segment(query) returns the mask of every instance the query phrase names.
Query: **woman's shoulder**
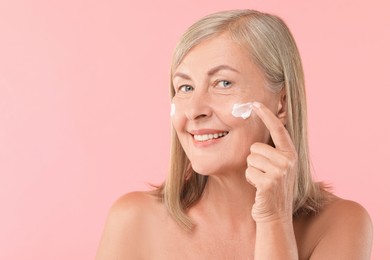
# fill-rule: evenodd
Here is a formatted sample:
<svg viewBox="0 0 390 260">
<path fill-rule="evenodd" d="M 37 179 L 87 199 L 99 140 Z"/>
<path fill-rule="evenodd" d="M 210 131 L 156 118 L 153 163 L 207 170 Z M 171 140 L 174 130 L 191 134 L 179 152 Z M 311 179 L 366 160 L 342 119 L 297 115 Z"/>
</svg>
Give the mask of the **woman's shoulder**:
<svg viewBox="0 0 390 260">
<path fill-rule="evenodd" d="M 131 228 L 135 226 L 139 229 L 144 223 L 150 225 L 150 221 L 160 215 L 166 213 L 164 206 L 160 198 L 152 192 L 144 191 L 136 191 L 127 193 L 119 197 L 113 204 L 109 212 L 109 218 L 113 218 L 118 223 L 122 223 L 122 226 Z"/>
<path fill-rule="evenodd" d="M 152 210 L 152 209 L 161 205 L 161 202 L 157 196 L 152 192 L 146 191 L 133 191 L 135 192 L 130 192 L 123 195 L 118 198 L 113 204 L 110 211 L 119 211 L 122 213 L 137 213 L 135 212 L 141 213 L 141 211 Z"/>
<path fill-rule="evenodd" d="M 354 201 L 348 200 L 329 194 L 329 198 L 327 202 L 318 213 L 300 217 L 295 221 L 296 227 L 297 242 L 313 257 L 317 254 L 321 255 L 325 251 L 332 257 L 331 253 L 341 252 L 345 251 L 343 255 L 358 257 L 350 259 L 369 259 L 370 251 L 372 240 L 372 222 L 368 212 L 362 205 Z M 355 252 L 346 252 L 350 250 L 358 248 Z M 359 258 L 364 254 L 368 258 Z"/>
<path fill-rule="evenodd" d="M 163 216 L 165 211 L 163 203 L 152 192 L 130 192 L 119 197 L 112 205 L 108 215 L 103 233 L 98 250 L 97 259 L 115 259 L 131 255 L 136 258 L 141 256 L 133 255 L 137 252 L 147 252 L 149 237 L 156 225 L 153 225 Z"/>
<path fill-rule="evenodd" d="M 341 198 L 331 194 L 329 200 L 323 207 L 319 212 L 317 217 L 319 221 L 324 222 L 329 224 L 328 227 L 338 227 L 339 225 L 343 225 L 344 229 L 348 227 L 355 230 L 356 227 L 363 228 L 369 228 L 371 225 L 371 219 L 366 209 L 360 204 L 354 201 Z"/>
</svg>

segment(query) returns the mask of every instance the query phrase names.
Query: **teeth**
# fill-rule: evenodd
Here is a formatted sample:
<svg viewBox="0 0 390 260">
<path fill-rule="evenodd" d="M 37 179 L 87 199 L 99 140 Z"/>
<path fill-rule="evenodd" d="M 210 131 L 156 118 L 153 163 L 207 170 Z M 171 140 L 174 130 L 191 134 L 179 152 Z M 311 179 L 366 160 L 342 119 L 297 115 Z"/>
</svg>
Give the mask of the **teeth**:
<svg viewBox="0 0 390 260">
<path fill-rule="evenodd" d="M 222 133 L 209 134 L 199 135 L 194 135 L 194 139 L 198 141 L 205 141 L 213 139 L 216 139 L 220 137 L 224 136 L 228 134 L 228 132 L 224 132 Z"/>
</svg>

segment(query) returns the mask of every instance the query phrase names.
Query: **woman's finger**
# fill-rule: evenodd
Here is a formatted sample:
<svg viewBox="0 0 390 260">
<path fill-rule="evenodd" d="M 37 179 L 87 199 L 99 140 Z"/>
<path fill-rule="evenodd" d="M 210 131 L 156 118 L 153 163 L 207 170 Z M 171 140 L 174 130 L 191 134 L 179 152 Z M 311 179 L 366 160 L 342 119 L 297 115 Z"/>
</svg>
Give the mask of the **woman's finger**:
<svg viewBox="0 0 390 260">
<path fill-rule="evenodd" d="M 250 152 L 254 154 L 258 154 L 263 156 L 267 158 L 272 161 L 276 165 L 283 168 L 283 167 L 287 167 L 289 159 L 286 155 L 286 154 L 281 152 L 273 147 L 269 145 L 264 143 L 257 142 L 253 144 L 252 144 L 250 148 Z"/>
<path fill-rule="evenodd" d="M 263 178 L 263 176 L 261 176 L 265 173 L 263 172 L 258 169 L 251 166 L 248 166 L 245 172 L 245 175 L 248 182 L 252 185 L 257 188 L 261 185 Z"/>
<path fill-rule="evenodd" d="M 277 196 L 284 197 L 285 197 L 284 193 L 280 194 L 279 192 L 283 190 L 284 190 L 284 179 L 285 179 L 283 175 L 271 174 L 267 174 L 263 172 L 256 168 L 249 166 L 246 170 L 245 175 L 248 182 L 252 185 L 257 188 L 259 193 L 257 195 L 261 194 L 265 196 L 269 192 L 275 195 L 274 198 L 275 200 Z"/>
<path fill-rule="evenodd" d="M 276 116 L 264 105 L 258 102 L 253 102 L 253 109 L 255 112 L 262 120 L 270 132 L 273 141 L 277 149 L 284 151 L 295 151 L 294 145 L 286 128 Z"/>
<path fill-rule="evenodd" d="M 278 167 L 273 161 L 268 158 L 267 158 L 262 155 L 251 153 L 247 158 L 247 162 L 248 166 L 253 167 L 265 173 L 274 174 L 279 172 L 280 171 L 280 167 Z"/>
</svg>

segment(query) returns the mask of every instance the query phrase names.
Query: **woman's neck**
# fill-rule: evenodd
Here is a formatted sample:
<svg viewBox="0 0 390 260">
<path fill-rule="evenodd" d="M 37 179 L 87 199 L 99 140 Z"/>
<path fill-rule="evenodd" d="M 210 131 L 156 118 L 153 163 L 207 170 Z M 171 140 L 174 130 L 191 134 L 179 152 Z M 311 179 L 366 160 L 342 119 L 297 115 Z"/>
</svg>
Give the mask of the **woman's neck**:
<svg viewBox="0 0 390 260">
<path fill-rule="evenodd" d="M 201 221 L 213 222 L 225 227 L 233 230 L 245 228 L 249 226 L 253 226 L 254 222 L 251 215 L 251 212 L 254 201 L 256 190 L 252 185 L 248 183 L 245 177 L 245 174 L 239 173 L 227 175 L 213 175 L 208 177 L 208 180 L 201 198 L 191 211 L 197 215 L 196 218 L 201 218 Z"/>
</svg>

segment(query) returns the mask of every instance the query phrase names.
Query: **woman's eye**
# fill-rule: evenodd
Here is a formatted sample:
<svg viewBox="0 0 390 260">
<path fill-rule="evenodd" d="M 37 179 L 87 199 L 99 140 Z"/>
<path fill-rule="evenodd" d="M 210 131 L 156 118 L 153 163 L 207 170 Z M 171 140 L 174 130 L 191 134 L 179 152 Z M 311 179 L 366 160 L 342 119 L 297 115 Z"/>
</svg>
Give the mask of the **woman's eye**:
<svg viewBox="0 0 390 260">
<path fill-rule="evenodd" d="M 193 90 L 193 87 L 188 85 L 183 85 L 179 87 L 178 90 L 178 91 L 183 92 L 188 92 Z"/>
<path fill-rule="evenodd" d="M 225 80 L 221 80 L 220 82 L 219 80 L 217 85 L 222 88 L 227 88 L 231 87 L 231 84 L 233 84 L 229 81 Z"/>
</svg>

